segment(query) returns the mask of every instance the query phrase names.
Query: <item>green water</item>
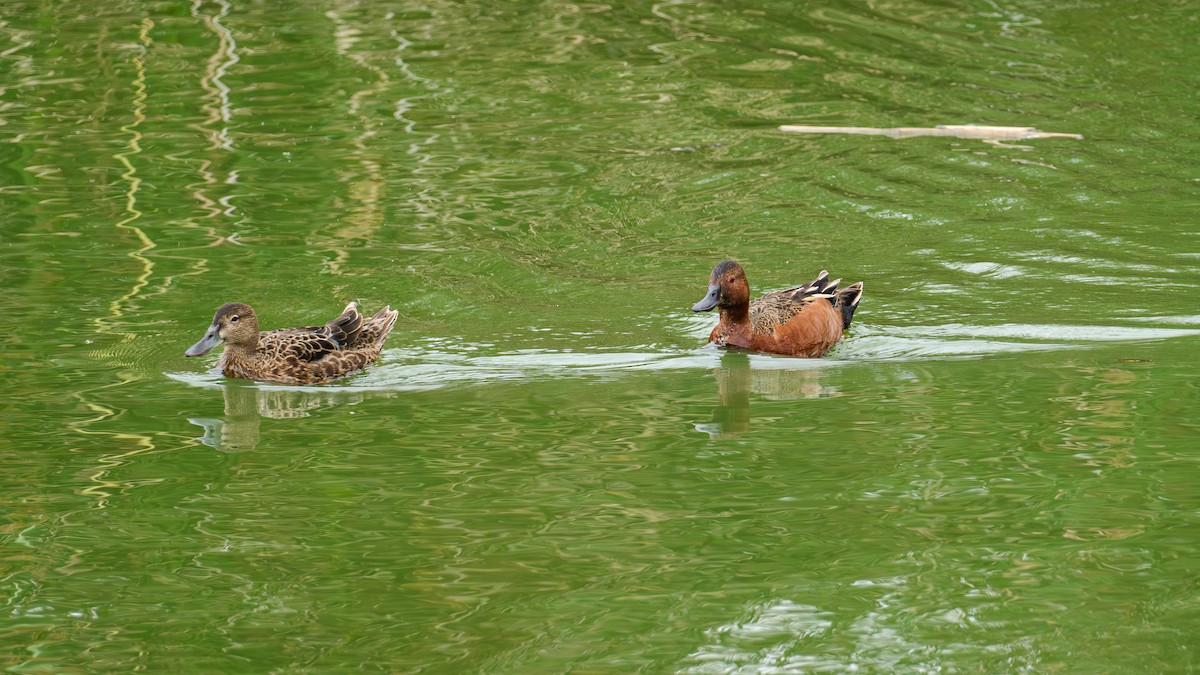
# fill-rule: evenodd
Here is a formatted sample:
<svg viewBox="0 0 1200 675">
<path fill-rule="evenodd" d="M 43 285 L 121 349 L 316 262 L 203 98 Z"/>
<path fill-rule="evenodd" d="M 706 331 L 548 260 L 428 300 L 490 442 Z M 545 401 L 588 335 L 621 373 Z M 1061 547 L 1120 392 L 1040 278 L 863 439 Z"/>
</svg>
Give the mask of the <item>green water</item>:
<svg viewBox="0 0 1200 675">
<path fill-rule="evenodd" d="M 1197 410 L 1200 174 L 1200 15 L 1193 3 L 637 3 L 131 2 L 8 2 L 0 8 L 0 364 L 6 394 L 0 419 L 0 667 L 13 672 L 433 672 L 437 673 L 1192 672 L 1200 661 L 1200 414 Z M 227 381 L 183 354 L 226 300 L 252 303 L 266 328 L 321 323 L 355 298 L 370 312 L 388 303 L 402 312 L 379 366 L 329 387 L 291 388 Z M 719 352 L 703 343 L 716 317 L 691 313 L 713 264 L 737 257 L 758 292 L 809 280 L 821 269 L 867 286 L 851 335 L 823 360 Z M 1085 136 L 994 145 L 969 139 L 783 135 L 778 124 L 921 126 L 965 123 L 1030 126 Z"/>
</svg>

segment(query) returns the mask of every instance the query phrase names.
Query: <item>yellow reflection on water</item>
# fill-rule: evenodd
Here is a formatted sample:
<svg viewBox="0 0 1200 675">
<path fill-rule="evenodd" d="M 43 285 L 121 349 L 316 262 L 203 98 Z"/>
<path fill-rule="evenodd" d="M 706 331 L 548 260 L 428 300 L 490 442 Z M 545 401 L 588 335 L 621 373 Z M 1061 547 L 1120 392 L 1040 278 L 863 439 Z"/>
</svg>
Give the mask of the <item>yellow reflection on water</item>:
<svg viewBox="0 0 1200 675">
<path fill-rule="evenodd" d="M 121 126 L 120 130 L 128 135 L 127 150 L 113 156 L 125 169 L 120 177 L 127 182 L 125 209 L 127 216 L 115 224 L 116 228 L 128 231 L 134 235 L 139 244 L 126 255 L 135 260 L 140 268 L 129 291 L 110 303 L 109 310 L 112 319 L 120 319 L 124 313 L 124 306 L 139 295 L 142 289 L 147 286 L 153 273 L 154 263 L 144 254 L 157 246 L 141 228 L 134 224 L 143 214 L 137 207 L 137 194 L 142 182 L 130 158 L 143 152 L 140 143 L 142 135 L 138 128 L 146 119 L 145 115 L 147 94 L 145 61 L 147 48 L 152 42 L 149 34 L 155 23 L 150 18 L 143 18 L 139 35 L 139 51 L 133 60 L 136 75 L 133 85 L 134 92 L 132 107 L 133 122 Z M 111 330 L 113 322 L 104 317 L 98 317 L 93 321 L 99 331 L 104 332 Z M 125 333 L 125 341 L 134 339 L 135 334 Z"/>
</svg>

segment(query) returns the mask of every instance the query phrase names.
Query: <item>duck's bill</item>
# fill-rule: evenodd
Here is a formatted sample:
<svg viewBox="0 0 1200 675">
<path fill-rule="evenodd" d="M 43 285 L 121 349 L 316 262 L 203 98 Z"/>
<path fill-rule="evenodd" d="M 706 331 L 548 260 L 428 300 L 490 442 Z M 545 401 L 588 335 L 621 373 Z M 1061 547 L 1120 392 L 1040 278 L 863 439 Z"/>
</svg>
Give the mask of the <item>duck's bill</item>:
<svg viewBox="0 0 1200 675">
<path fill-rule="evenodd" d="M 697 312 L 708 311 L 717 306 L 719 299 L 719 293 L 720 289 L 719 285 L 710 285 L 706 296 L 692 307 L 692 311 Z"/>
<path fill-rule="evenodd" d="M 202 339 L 185 351 L 185 356 L 190 357 L 194 357 L 201 356 L 209 352 L 221 342 L 217 327 L 213 325 Z"/>
</svg>

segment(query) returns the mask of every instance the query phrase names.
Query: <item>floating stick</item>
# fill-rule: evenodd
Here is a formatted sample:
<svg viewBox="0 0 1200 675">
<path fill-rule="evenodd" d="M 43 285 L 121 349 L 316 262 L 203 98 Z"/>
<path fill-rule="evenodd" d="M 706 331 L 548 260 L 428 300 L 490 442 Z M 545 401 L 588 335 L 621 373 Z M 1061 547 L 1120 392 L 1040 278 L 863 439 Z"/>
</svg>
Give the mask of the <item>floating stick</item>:
<svg viewBox="0 0 1200 675">
<path fill-rule="evenodd" d="M 920 136 L 937 136 L 984 140 L 1021 140 L 1051 138 L 1068 138 L 1082 140 L 1083 136 L 1079 134 L 1065 133 L 1043 132 L 1031 127 L 1019 127 L 972 125 L 941 125 L 931 128 L 903 127 L 896 128 L 783 125 L 778 130 L 793 133 L 880 135 L 898 139 Z"/>
</svg>

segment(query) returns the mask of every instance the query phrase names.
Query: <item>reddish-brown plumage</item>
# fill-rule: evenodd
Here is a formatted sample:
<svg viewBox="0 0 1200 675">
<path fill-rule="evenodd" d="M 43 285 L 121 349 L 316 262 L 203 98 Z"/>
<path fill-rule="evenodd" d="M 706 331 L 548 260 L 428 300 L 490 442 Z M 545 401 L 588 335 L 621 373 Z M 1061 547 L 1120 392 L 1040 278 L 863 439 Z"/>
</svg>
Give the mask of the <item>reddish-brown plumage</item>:
<svg viewBox="0 0 1200 675">
<path fill-rule="evenodd" d="M 693 311 L 707 311 L 718 306 L 721 318 L 708 339 L 715 344 L 797 357 L 819 357 L 834 346 L 848 326 L 862 294 L 862 281 L 839 291 L 837 287 L 838 281 L 829 282 L 827 273 L 823 271 L 814 281 L 799 287 L 769 293 L 751 302 L 749 287 L 743 268 L 734 261 L 725 261 L 718 265 L 710 275 L 708 295 L 693 307 Z"/>
</svg>

